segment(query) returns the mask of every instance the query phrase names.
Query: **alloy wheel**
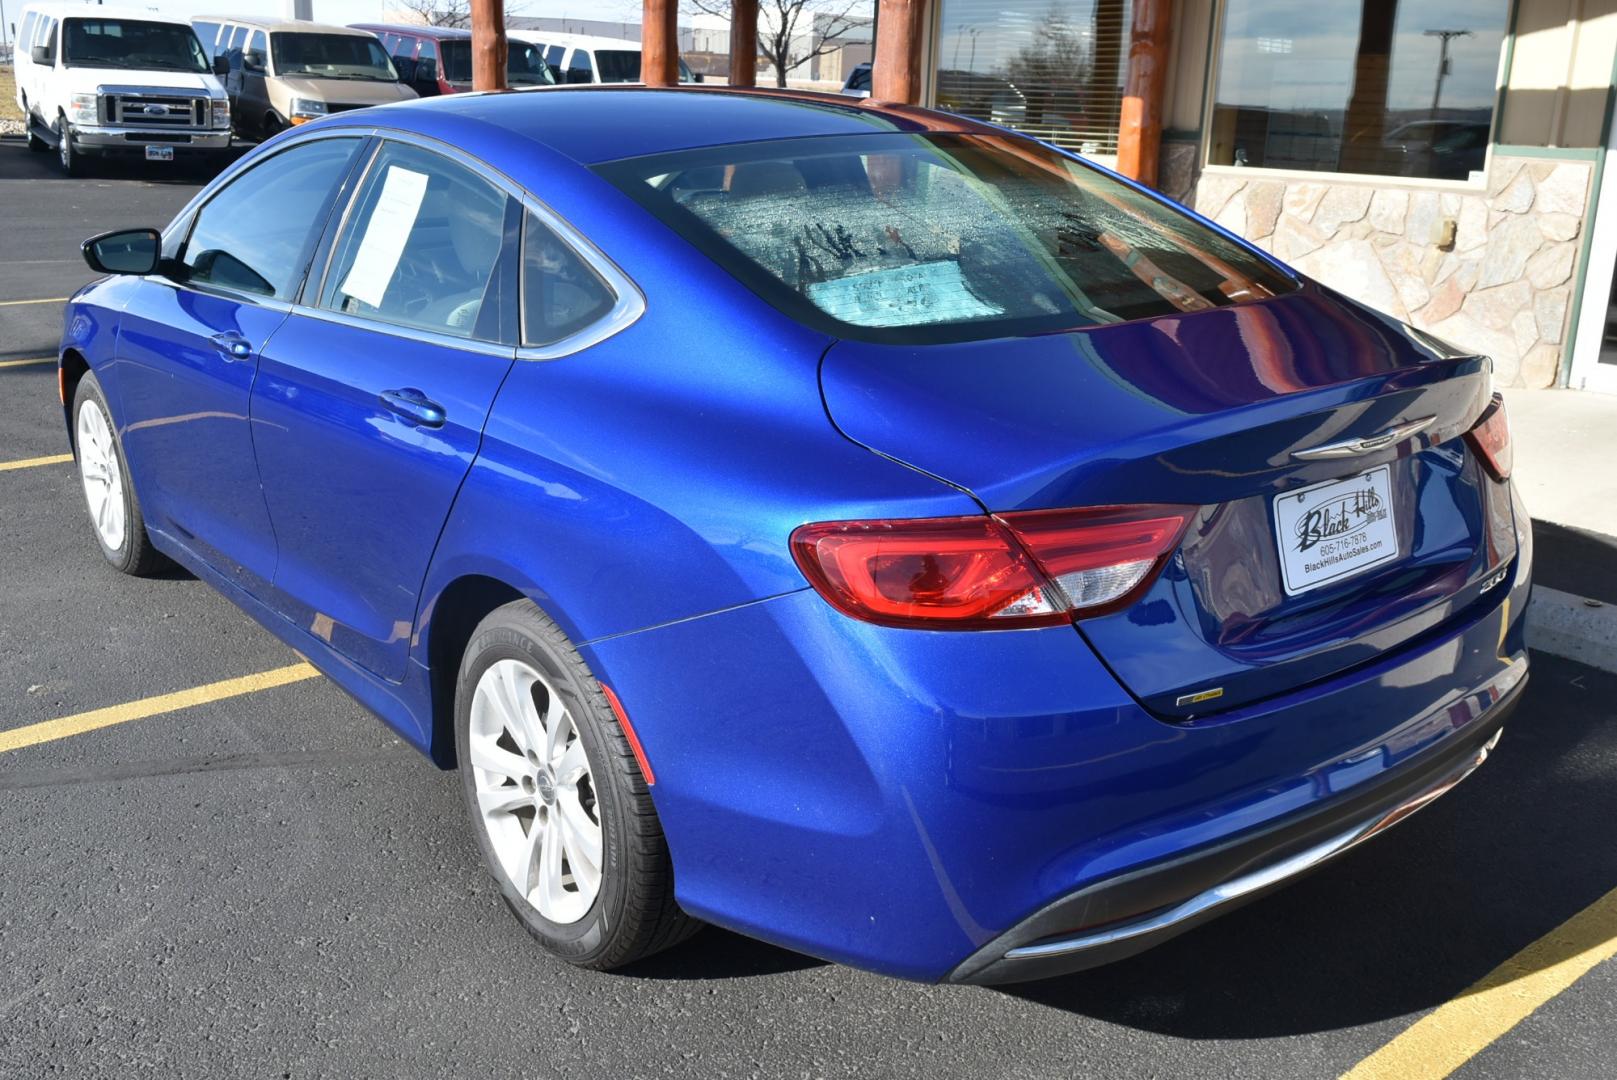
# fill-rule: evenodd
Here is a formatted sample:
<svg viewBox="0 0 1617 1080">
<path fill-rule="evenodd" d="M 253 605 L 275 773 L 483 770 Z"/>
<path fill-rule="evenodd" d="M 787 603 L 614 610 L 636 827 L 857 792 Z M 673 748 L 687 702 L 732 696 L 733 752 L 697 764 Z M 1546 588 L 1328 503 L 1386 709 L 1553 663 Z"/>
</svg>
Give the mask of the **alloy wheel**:
<svg viewBox="0 0 1617 1080">
<path fill-rule="evenodd" d="M 77 424 L 77 442 L 79 471 L 90 516 L 103 545 L 111 552 L 122 551 L 127 527 L 123 480 L 111 427 L 97 400 L 85 399 L 79 409 Z"/>
<path fill-rule="evenodd" d="M 559 925 L 577 922 L 587 914 L 600 892 L 603 863 L 603 836 L 593 776 L 576 724 L 565 701 L 535 668 L 520 660 L 500 659 L 483 672 L 474 692 L 469 719 L 469 756 L 475 784 L 478 825 L 485 831 L 503 874 L 544 918 Z"/>
</svg>

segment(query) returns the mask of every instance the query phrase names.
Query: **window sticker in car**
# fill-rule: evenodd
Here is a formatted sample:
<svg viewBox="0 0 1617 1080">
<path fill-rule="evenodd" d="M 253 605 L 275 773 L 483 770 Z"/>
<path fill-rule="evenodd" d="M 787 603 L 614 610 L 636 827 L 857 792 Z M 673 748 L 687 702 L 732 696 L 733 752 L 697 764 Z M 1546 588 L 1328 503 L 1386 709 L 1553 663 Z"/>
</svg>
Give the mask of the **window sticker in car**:
<svg viewBox="0 0 1617 1080">
<path fill-rule="evenodd" d="M 958 263 L 946 260 L 867 271 L 808 285 L 805 291 L 810 300 L 832 317 L 857 326 L 900 326 L 931 322 L 954 322 L 1003 314 L 1003 309 L 982 301 L 969 290 Z"/>
<path fill-rule="evenodd" d="M 428 183 L 427 174 L 390 165 L 380 194 L 372 212 L 349 272 L 340 288 L 342 293 L 374 308 L 379 308 L 410 236 L 421 207 Z"/>
</svg>

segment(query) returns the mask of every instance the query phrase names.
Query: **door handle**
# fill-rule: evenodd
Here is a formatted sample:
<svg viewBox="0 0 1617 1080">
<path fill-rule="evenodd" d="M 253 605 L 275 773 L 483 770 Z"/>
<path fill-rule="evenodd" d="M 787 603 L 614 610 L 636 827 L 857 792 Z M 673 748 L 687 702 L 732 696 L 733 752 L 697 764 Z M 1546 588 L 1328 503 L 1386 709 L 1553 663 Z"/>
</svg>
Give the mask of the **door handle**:
<svg viewBox="0 0 1617 1080">
<path fill-rule="evenodd" d="M 387 390 L 380 393 L 379 397 L 383 405 L 391 411 L 418 426 L 437 428 L 445 424 L 446 414 L 443 406 L 427 398 L 421 390 L 407 387 L 395 390 Z"/>
<path fill-rule="evenodd" d="M 233 331 L 227 331 L 213 335 L 210 340 L 225 359 L 231 361 L 237 361 L 249 359 L 253 353 L 252 344 L 242 335 Z"/>
</svg>

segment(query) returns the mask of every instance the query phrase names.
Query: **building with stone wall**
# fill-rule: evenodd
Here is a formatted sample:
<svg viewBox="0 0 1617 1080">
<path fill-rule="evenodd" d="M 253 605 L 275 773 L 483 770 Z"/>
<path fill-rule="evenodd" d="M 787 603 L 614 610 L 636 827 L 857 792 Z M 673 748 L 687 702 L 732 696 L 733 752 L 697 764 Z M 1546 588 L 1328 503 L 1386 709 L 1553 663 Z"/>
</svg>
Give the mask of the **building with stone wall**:
<svg viewBox="0 0 1617 1080">
<path fill-rule="evenodd" d="M 1174 0 L 1157 184 L 1163 191 L 1327 285 L 1467 349 L 1489 354 L 1500 385 L 1566 385 L 1617 392 L 1617 322 L 1612 316 L 1613 270 L 1617 263 L 1617 175 L 1604 167 L 1613 135 L 1613 81 L 1617 66 L 1617 0 L 1354 0 L 1332 5 L 1255 0 Z M 1129 51 L 1132 0 L 938 0 L 929 6 L 925 101 L 1015 126 L 1110 164 L 1115 151 Z M 963 85 L 997 88 L 980 102 L 960 99 Z"/>
</svg>

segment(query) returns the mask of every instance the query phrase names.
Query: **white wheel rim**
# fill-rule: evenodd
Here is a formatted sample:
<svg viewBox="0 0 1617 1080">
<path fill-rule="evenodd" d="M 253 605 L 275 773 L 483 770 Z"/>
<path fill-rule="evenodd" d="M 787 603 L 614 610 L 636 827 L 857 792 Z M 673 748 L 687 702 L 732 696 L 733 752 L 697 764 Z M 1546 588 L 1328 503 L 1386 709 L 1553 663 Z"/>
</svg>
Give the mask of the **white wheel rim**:
<svg viewBox="0 0 1617 1080">
<path fill-rule="evenodd" d="M 79 410 L 77 425 L 78 466 L 90 517 L 103 544 L 111 551 L 122 551 L 126 527 L 123 480 L 110 425 L 102 409 L 94 399 L 87 399 Z"/>
<path fill-rule="evenodd" d="M 537 669 L 520 660 L 502 659 L 490 666 L 479 679 L 470 708 L 469 754 L 477 801 L 475 817 L 489 839 L 502 873 L 543 917 L 556 924 L 576 923 L 589 912 L 601 888 L 603 840 L 595 787 L 585 750 L 566 704 Z"/>
</svg>

